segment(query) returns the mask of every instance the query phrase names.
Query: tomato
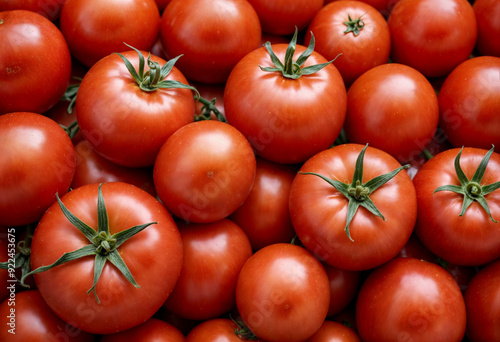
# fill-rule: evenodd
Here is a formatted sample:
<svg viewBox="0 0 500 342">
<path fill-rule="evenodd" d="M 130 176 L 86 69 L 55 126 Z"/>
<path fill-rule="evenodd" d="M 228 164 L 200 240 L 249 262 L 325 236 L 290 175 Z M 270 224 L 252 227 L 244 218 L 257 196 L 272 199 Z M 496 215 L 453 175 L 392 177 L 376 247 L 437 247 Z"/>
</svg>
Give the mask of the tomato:
<svg viewBox="0 0 500 342">
<path fill-rule="evenodd" d="M 331 146 L 341 131 L 346 111 L 346 90 L 341 75 L 335 67 L 327 62 L 325 58 L 313 51 L 307 50 L 305 46 L 296 44 L 297 34 L 295 34 L 289 45 L 281 44 L 268 45 L 255 50 L 241 59 L 232 71 L 227 81 L 224 96 L 224 105 L 227 121 L 243 133 L 251 143 L 257 155 L 271 161 L 290 164 L 301 163 L 314 154 Z M 294 58 L 291 51 L 295 51 L 298 57 Z M 273 54 L 279 61 L 271 58 Z M 286 50 L 289 52 L 285 61 Z M 324 66 L 319 70 L 318 65 Z"/>
<path fill-rule="evenodd" d="M 453 70 L 445 80 L 439 91 L 440 121 L 439 125 L 443 131 L 448 141 L 455 147 L 467 146 L 488 149 L 493 145 L 500 146 L 500 118 L 497 113 L 500 106 L 500 57 L 480 56 L 468 60 L 462 63 Z"/>
<path fill-rule="evenodd" d="M 148 59 L 155 65 L 151 69 L 144 60 L 148 55 L 143 51 L 134 51 L 130 49 L 122 54 L 112 54 L 99 61 L 85 75 L 80 85 L 75 105 L 78 124 L 84 137 L 101 156 L 119 165 L 130 167 L 139 167 L 152 166 L 160 148 L 168 137 L 179 128 L 194 121 L 194 105 L 193 94 L 190 89 L 183 88 L 187 81 L 181 72 L 173 64 L 175 59 L 168 62 L 153 55 Z M 158 83 L 146 77 L 153 70 L 158 74 L 160 66 L 166 70 L 171 66 L 171 70 L 166 76 L 163 71 Z M 136 68 L 138 76 L 131 74 L 121 56 L 127 59 Z M 171 86 L 167 83 L 176 81 L 175 88 L 164 88 Z"/>
<path fill-rule="evenodd" d="M 113 334 L 104 335 L 100 338 L 100 342 L 134 342 L 138 341 L 149 342 L 184 342 L 185 338 L 181 331 L 172 325 L 159 319 L 151 318 L 145 322 L 137 326 L 127 330 Z"/>
<path fill-rule="evenodd" d="M 17 293 L 13 299 L 6 299 L 0 303 L 0 311 L 2 327 L 0 330 L 0 340 L 5 341 L 17 342 L 36 341 L 42 342 L 63 341 L 86 342 L 97 341 L 94 335 L 84 332 L 59 318 L 49 307 L 43 299 L 38 290 L 30 290 Z"/>
<path fill-rule="evenodd" d="M 200 323 L 189 332 L 186 337 L 186 342 L 206 342 L 211 341 L 238 342 L 250 340 L 240 335 L 235 331 L 239 330 L 239 327 L 233 320 L 225 318 L 216 318 L 207 320 Z"/>
<path fill-rule="evenodd" d="M 495 341 L 500 339 L 500 288 L 498 285 L 500 281 L 500 260 L 496 260 L 483 268 L 471 279 L 469 286 L 465 292 L 464 297 L 467 313 L 467 321 L 466 336 L 472 341 Z"/>
<path fill-rule="evenodd" d="M 302 341 L 313 335 L 321 326 L 327 314 L 330 300 L 330 289 L 328 277 L 322 264 L 310 253 L 302 247 L 289 244 L 279 243 L 267 246 L 254 253 L 246 262 L 240 272 L 236 287 L 236 300 L 238 312 L 246 326 L 260 339 L 267 341 Z"/>
<path fill-rule="evenodd" d="M 391 48 L 390 33 L 386 19 L 373 7 L 361 1 L 336 1 L 323 7 L 315 16 L 308 27 L 304 41 L 306 45 L 310 42 L 312 32 L 316 39 L 315 50 L 329 60 L 336 59 L 333 63 L 342 76 L 346 86 L 350 86 L 361 74 L 374 67 L 388 62 Z"/>
<path fill-rule="evenodd" d="M 59 27 L 67 41 L 72 56 L 89 68 L 98 61 L 113 52 L 120 52 L 126 50 L 124 42 L 139 49 L 148 51 L 153 45 L 159 33 L 160 21 L 160 13 L 154 0 L 109 0 L 105 1 L 95 0 L 66 0 L 61 10 Z"/>
<path fill-rule="evenodd" d="M 500 217 L 500 192 L 498 188 L 500 184 L 500 155 L 490 150 L 467 148 L 454 148 L 441 152 L 424 164 L 413 180 L 417 192 L 418 204 L 418 216 L 415 231 L 422 242 L 431 252 L 448 262 L 458 265 L 471 266 L 476 266 L 488 263 L 500 257 L 500 224 L 496 222 Z"/>
<path fill-rule="evenodd" d="M 263 32 L 276 35 L 284 35 L 293 34 L 296 28 L 300 31 L 304 30 L 308 25 L 315 15 L 324 5 L 324 0 L 290 0 L 286 1 L 282 0 L 267 1 L 263 0 L 249 0 L 249 3 L 255 8 L 261 23 Z"/>
<path fill-rule="evenodd" d="M 478 27 L 476 46 L 477 52 L 481 55 L 500 57 L 500 2 L 493 0 L 475 0 L 473 4 L 473 9 L 475 14 Z"/>
<path fill-rule="evenodd" d="M 172 58 L 182 54 L 183 56 L 178 63 L 178 67 L 189 80 L 204 83 L 216 84 L 225 82 L 232 68 L 245 55 L 260 46 L 261 36 L 261 28 L 258 16 L 253 7 L 246 0 L 172 0 L 162 13 L 160 33 L 167 58 Z"/>
<path fill-rule="evenodd" d="M 2 195 L 0 199 L 0 225 L 17 226 L 35 222 L 42 216 L 45 211 L 56 199 L 55 194 L 58 193 L 62 195 L 68 191 L 75 172 L 75 151 L 71 140 L 64 130 L 54 121 L 40 114 L 25 112 L 16 112 L 0 116 L 0 187 Z"/>
<path fill-rule="evenodd" d="M 2 52 L 0 56 L 0 102 L 0 114 L 23 111 L 41 113 L 45 112 L 58 102 L 68 86 L 71 70 L 71 56 L 66 41 L 56 25 L 46 18 L 35 12 L 24 10 L 14 10 L 10 11 L 0 12 L 0 48 Z"/>
<path fill-rule="evenodd" d="M 367 4 L 375 8 L 386 18 L 388 17 L 392 9 L 396 4 L 396 3 L 401 0 L 356 0 Z M 345 1 L 343 0 L 325 0 L 325 4 L 332 2 L 341 1 Z"/>
<path fill-rule="evenodd" d="M 422 260 L 411 258 L 396 258 L 377 268 L 369 275 L 362 285 L 356 301 L 356 324 L 362 341 L 461 341 L 465 334 L 466 322 L 466 313 L 464 300 L 461 291 L 451 275 L 439 266 Z"/>
<path fill-rule="evenodd" d="M 271 162 L 261 158 L 257 158 L 255 180 L 250 193 L 245 201 L 229 218 L 235 222 L 243 229 L 250 240 L 253 250 L 255 251 L 273 243 L 286 242 L 290 242 L 295 235 L 289 214 L 288 203 L 290 188 L 297 171 L 295 166 Z"/>
<path fill-rule="evenodd" d="M 196 122 L 186 125 L 175 132 L 160 149 L 154 166 L 153 175 L 156 191 L 164 206 L 174 215 L 187 222 L 205 223 L 214 222 L 227 217 L 235 211 L 249 196 L 256 175 L 256 160 L 250 144 L 238 130 L 229 124 L 218 121 L 209 120 Z"/>
<path fill-rule="evenodd" d="M 351 342 L 361 342 L 359 336 L 350 328 L 338 322 L 330 321 L 325 320 L 319 330 L 305 342 L 330 342 L 334 341 Z"/>
<path fill-rule="evenodd" d="M 435 136 L 439 120 L 439 106 L 437 96 L 431 84 L 420 72 L 406 65 L 395 63 L 379 65 L 371 69 L 357 79 L 348 91 L 347 111 L 344 128 L 348 141 L 363 144 L 368 143 L 372 146 L 381 149 L 390 154 L 402 163 L 410 161 L 417 156 L 428 146 Z"/>
<path fill-rule="evenodd" d="M 462 62 L 468 59 L 474 48 L 477 35 L 477 28 L 476 19 L 471 4 L 466 0 L 400 0 L 393 8 L 388 18 L 388 23 L 391 34 L 391 57 L 394 62 L 408 65 L 416 69 L 427 77 L 438 77 L 446 75 Z"/>
<path fill-rule="evenodd" d="M 367 270 L 383 264 L 395 256 L 406 243 L 414 228 L 417 212 L 417 201 L 414 187 L 411 180 L 397 160 L 382 150 L 357 144 L 343 144 L 320 152 L 304 163 L 294 181 L 291 188 L 289 206 L 292 223 L 298 236 L 305 247 L 324 263 L 341 269 L 354 271 Z"/>
<path fill-rule="evenodd" d="M 60 13 L 63 3 L 67 0 L 40 0 L 36 1 L 28 0 L 0 0 L 0 11 L 21 10 L 26 10 L 38 13 L 39 14 L 54 22 L 59 18 Z"/>
<path fill-rule="evenodd" d="M 84 331 L 97 334 L 115 333 L 134 327 L 150 318 L 163 304 L 174 288 L 182 267 L 182 243 L 178 229 L 172 217 L 156 198 L 136 187 L 127 183 L 114 182 L 110 183 L 85 185 L 69 192 L 48 209 L 36 227 L 31 246 L 31 264 L 38 289 L 49 306 L 59 317 Z"/>
<path fill-rule="evenodd" d="M 184 256 L 183 265 L 180 276 L 172 293 L 164 304 L 167 310 L 182 317 L 193 320 L 205 320 L 214 318 L 230 311 L 235 306 L 235 290 L 237 277 L 243 265 L 252 253 L 250 242 L 242 229 L 235 223 L 227 219 L 223 219 L 217 222 L 202 224 L 179 222 L 178 225 L 183 243 Z"/>
<path fill-rule="evenodd" d="M 356 296 L 361 283 L 361 272 L 345 270 L 334 267 L 327 264 L 323 264 L 328 276 L 330 284 L 330 304 L 328 312 L 328 318 L 339 313 L 348 307 Z"/>
</svg>

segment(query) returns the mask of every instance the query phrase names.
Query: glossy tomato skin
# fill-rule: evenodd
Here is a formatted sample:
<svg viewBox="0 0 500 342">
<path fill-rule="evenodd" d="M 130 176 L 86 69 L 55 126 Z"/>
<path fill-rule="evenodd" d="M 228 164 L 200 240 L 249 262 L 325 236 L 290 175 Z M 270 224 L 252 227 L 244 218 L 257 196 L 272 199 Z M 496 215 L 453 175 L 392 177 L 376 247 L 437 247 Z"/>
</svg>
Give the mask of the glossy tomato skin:
<svg viewBox="0 0 500 342">
<path fill-rule="evenodd" d="M 181 274 L 172 293 L 164 304 L 167 310 L 184 318 L 192 320 L 205 320 L 215 318 L 228 312 L 235 306 L 235 288 L 238 275 L 243 265 L 252 253 L 250 242 L 244 231 L 235 223 L 227 219 L 223 219 L 217 222 L 202 224 L 179 222 L 178 225 L 183 243 L 184 256 Z"/>
<path fill-rule="evenodd" d="M 450 143 L 455 147 L 463 146 L 490 149 L 492 145 L 500 146 L 500 118 L 497 113 L 500 106 L 500 57 L 480 56 L 465 61 L 455 68 L 446 78 L 439 92 L 440 121 L 439 125 Z"/>
<path fill-rule="evenodd" d="M 250 144 L 238 130 L 229 124 L 218 121 L 209 120 L 191 123 L 179 129 L 164 144 L 158 154 L 154 167 L 153 176 L 157 193 L 162 202 L 169 211 L 177 217 L 187 222 L 206 223 L 218 221 L 232 214 L 248 197 L 254 182 L 256 171 L 256 160 Z"/>
<path fill-rule="evenodd" d="M 58 102 L 68 86 L 71 70 L 71 56 L 67 44 L 57 26 L 48 19 L 37 13 L 26 10 L 0 11 L 0 49 L 2 53 L 0 59 L 0 105 L 0 114 L 23 111 L 39 113 L 45 112 Z"/>
<path fill-rule="evenodd" d="M 42 342 L 63 341 L 88 342 L 97 341 L 97 337 L 92 334 L 84 332 L 59 318 L 50 308 L 43 299 L 38 290 L 30 290 L 17 293 L 13 300 L 6 299 L 0 303 L 1 322 L 3 327 L 0 331 L 0 340 L 5 341 L 19 342 L 34 341 Z"/>
<path fill-rule="evenodd" d="M 320 327 L 327 315 L 330 296 L 330 290 L 328 277 L 322 264 L 310 253 L 305 249 L 296 245 L 279 243 L 267 246 L 254 253 L 247 261 L 243 267 L 238 278 L 236 289 L 236 301 L 238 311 L 247 327 L 260 339 L 267 341 L 302 341 L 313 335 Z"/>
<path fill-rule="evenodd" d="M 394 62 L 408 65 L 418 70 L 427 77 L 439 77 L 447 75 L 459 64 L 467 59 L 474 49 L 477 35 L 477 28 L 476 19 L 471 4 L 466 0 L 444 0 L 437 2 L 433 0 L 400 0 L 393 8 L 388 18 L 388 22 L 391 35 L 391 57 Z"/>
<path fill-rule="evenodd" d="M 307 28 L 304 45 L 309 45 L 312 31 L 316 41 L 315 50 L 329 60 L 334 60 L 333 64 L 340 72 L 347 87 L 351 85 L 361 74 L 374 67 L 388 62 L 391 48 L 389 28 L 386 19 L 373 7 L 361 1 L 336 1 L 324 6 L 315 16 Z M 344 22 L 350 22 L 349 17 L 353 20 L 362 19 L 363 27 L 356 36 L 353 32 L 345 32 L 348 27 Z"/>
<path fill-rule="evenodd" d="M 181 331 L 172 325 L 157 318 L 150 318 L 145 322 L 128 330 L 113 334 L 104 335 L 100 338 L 99 342 L 134 342 L 138 341 L 149 342 L 184 342 L 185 338 Z"/>
<path fill-rule="evenodd" d="M 236 342 L 247 341 L 239 337 L 234 331 L 239 327 L 233 320 L 225 318 L 215 318 L 203 321 L 196 326 L 187 334 L 186 338 L 186 342 L 202 342 L 213 341 Z"/>
<path fill-rule="evenodd" d="M 348 92 L 347 112 L 344 127 L 347 140 L 354 143 L 364 144 L 368 143 L 373 147 L 381 149 L 390 154 L 402 163 L 406 163 L 416 157 L 430 144 L 434 137 L 438 126 L 439 118 L 439 105 L 437 96 L 431 84 L 420 72 L 406 65 L 395 63 L 379 65 L 373 68 L 362 75 L 353 83 Z"/>
<path fill-rule="evenodd" d="M 68 135 L 56 122 L 40 114 L 25 112 L 16 112 L 0 116 L 0 193 L 0 225 L 18 226 L 36 222 L 56 199 L 55 194 L 59 192 L 61 196 L 67 192 L 74 176 L 76 160 L 74 147 Z"/>
<path fill-rule="evenodd" d="M 0 11 L 21 10 L 26 10 L 38 13 L 39 14 L 54 22 L 59 18 L 60 13 L 63 3 L 67 0 L 40 0 L 36 1 L 28 0 L 0 0 Z"/>
<path fill-rule="evenodd" d="M 305 342 L 331 342 L 335 341 L 350 342 L 361 342 L 359 335 L 350 328 L 341 323 L 332 321 L 325 320 L 319 330 Z"/>
<path fill-rule="evenodd" d="M 328 275 L 330 286 L 330 304 L 328 312 L 328 317 L 330 317 L 341 312 L 349 306 L 353 301 L 358 292 L 362 281 L 361 278 L 361 272 L 357 271 L 351 271 L 337 268 L 324 263 L 323 265 Z"/>
<path fill-rule="evenodd" d="M 224 83 L 235 64 L 245 55 L 260 46 L 261 34 L 261 28 L 258 16 L 253 7 L 246 0 L 172 0 L 162 14 L 160 33 L 166 55 L 169 59 L 183 54 L 177 65 L 189 80 L 211 84 Z"/>
<path fill-rule="evenodd" d="M 134 287 L 110 262 L 106 263 L 95 289 L 100 301 L 98 305 L 95 296 L 86 292 L 92 287 L 94 275 L 94 257 L 90 256 L 61 265 L 35 275 L 36 284 L 43 298 L 55 313 L 67 322 L 71 322 L 81 330 L 97 334 L 109 334 L 129 329 L 149 319 L 163 304 L 173 289 L 179 276 L 182 265 L 182 243 L 178 229 L 172 217 L 156 198 L 135 186 L 121 182 L 103 183 L 102 192 L 108 215 L 111 234 L 134 226 L 157 221 L 121 245 L 118 250 L 140 288 Z M 55 203 L 44 215 L 35 230 L 32 242 L 31 255 L 32 269 L 51 264 L 65 253 L 80 248 L 90 243 L 85 236 L 71 224 L 61 211 L 59 204 Z M 97 204 L 98 184 L 91 184 L 76 188 L 60 199 L 70 211 L 95 230 L 97 226 Z"/>
<path fill-rule="evenodd" d="M 459 216 L 463 201 L 463 195 L 448 191 L 433 192 L 440 186 L 451 184 L 460 185 L 454 166 L 455 159 L 460 149 L 454 148 L 439 153 L 423 165 L 413 180 L 417 192 L 418 204 L 418 216 L 415 231 L 422 243 L 435 255 L 453 264 L 467 266 L 476 266 L 488 263 L 500 257 L 500 228 L 498 224 L 492 221 L 484 209 L 474 200 L 463 216 Z M 487 150 L 465 147 L 461 155 L 460 164 L 466 176 L 471 179 Z M 500 181 L 500 155 L 494 152 L 489 161 L 481 184 L 489 184 Z M 485 196 L 494 219 L 500 218 L 500 191 L 497 190 Z"/>
<path fill-rule="evenodd" d="M 461 291 L 452 277 L 438 265 L 414 258 L 396 258 L 372 271 L 361 287 L 356 304 L 356 325 L 362 341 L 402 341 L 406 340 L 417 341 L 461 341 L 465 334 L 466 320 L 465 304 Z"/>
<path fill-rule="evenodd" d="M 66 0 L 61 10 L 59 27 L 67 41 L 72 56 L 89 68 L 98 61 L 113 52 L 121 52 L 127 50 L 126 43 L 140 50 L 149 51 L 158 36 L 160 24 L 160 13 L 154 0 L 109 0 L 105 1 L 95 0 Z"/>
<path fill-rule="evenodd" d="M 97 63 L 87 72 L 80 85 L 75 106 L 78 124 L 85 139 L 90 142 L 95 151 L 105 158 L 119 165 L 130 167 L 144 167 L 153 165 L 158 151 L 167 138 L 178 129 L 186 124 L 194 121 L 194 114 L 195 110 L 192 91 L 188 89 L 175 88 L 171 89 L 158 89 L 151 92 L 141 90 L 129 72 L 120 56 L 113 54 L 104 58 Z M 165 80 L 176 80 L 187 85 L 187 80 L 175 66 Z M 133 49 L 122 53 L 137 69 L 139 64 L 138 54 Z M 151 55 L 151 60 L 158 62 L 162 67 L 167 61 Z M 149 56 L 146 52 L 142 52 L 145 59 Z"/>
<path fill-rule="evenodd" d="M 479 54 L 485 56 L 493 56 L 500 57 L 500 2 L 493 0 L 475 0 L 473 4 L 473 9 L 475 14 L 478 27 L 478 32 L 476 44 L 476 49 Z"/>
<path fill-rule="evenodd" d="M 339 72 L 333 65 L 329 65 L 312 75 L 303 75 L 297 79 L 286 78 L 279 72 L 264 72 L 258 67 L 274 67 L 266 49 L 262 47 L 245 56 L 233 69 L 227 81 L 224 96 L 224 105 L 227 121 L 243 133 L 251 143 L 257 155 L 271 161 L 290 164 L 301 163 L 314 154 L 331 146 L 340 133 L 345 117 L 347 99 L 345 85 Z M 303 67 L 327 62 L 320 54 L 313 52 Z M 283 60 L 288 44 L 275 44 L 272 48 L 278 59 Z M 296 58 L 307 48 L 301 45 L 297 45 L 295 54 Z"/>
<path fill-rule="evenodd" d="M 500 260 L 496 260 L 483 268 L 472 278 L 466 291 L 465 290 L 464 298 L 467 311 L 467 324 L 466 335 L 472 341 L 495 341 L 500 339 L 500 288 L 498 285 L 500 281 Z"/>
<path fill-rule="evenodd" d="M 353 271 L 367 270 L 383 264 L 395 256 L 406 243 L 413 230 L 417 213 L 417 201 L 414 187 L 410 178 L 403 170 L 387 183 L 373 192 L 370 197 L 386 220 L 376 216 L 363 207 L 359 208 L 350 224 L 350 235 L 354 241 L 350 240 L 344 230 L 346 224 L 348 199 L 323 179 L 313 175 L 298 174 L 291 186 L 289 207 L 293 225 L 297 234 L 304 246 L 323 262 L 338 268 Z M 299 172 L 315 172 L 329 178 L 335 179 L 351 184 L 356 160 L 364 145 L 355 144 L 343 144 L 318 153 L 303 164 Z M 393 157 L 381 150 L 368 146 L 364 158 L 363 182 L 392 171 L 401 166 Z"/>
</svg>

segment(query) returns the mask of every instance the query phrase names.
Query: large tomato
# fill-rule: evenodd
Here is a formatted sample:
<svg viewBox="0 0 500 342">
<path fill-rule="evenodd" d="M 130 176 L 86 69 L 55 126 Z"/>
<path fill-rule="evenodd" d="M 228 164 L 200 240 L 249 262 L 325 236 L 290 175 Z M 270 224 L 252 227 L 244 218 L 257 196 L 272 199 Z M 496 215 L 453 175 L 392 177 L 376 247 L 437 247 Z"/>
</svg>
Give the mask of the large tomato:
<svg viewBox="0 0 500 342">
<path fill-rule="evenodd" d="M 255 341 L 254 337 L 247 339 L 235 321 L 227 318 L 216 318 L 203 321 L 193 328 L 186 336 L 186 342 L 206 342 L 210 341 L 231 342 Z"/>
<path fill-rule="evenodd" d="M 415 231 L 422 242 L 429 250 L 439 257 L 453 264 L 475 266 L 488 263 L 500 257 L 500 222 L 500 189 L 500 154 L 493 152 L 493 148 L 489 150 L 466 147 L 462 149 L 455 148 L 444 151 L 431 158 L 418 172 L 413 180 L 417 192 L 418 204 L 418 216 Z"/>
<path fill-rule="evenodd" d="M 345 133 L 348 141 L 363 144 L 368 143 L 372 146 L 381 149 L 390 154 L 402 163 L 408 162 L 420 154 L 430 143 L 434 137 L 438 126 L 439 118 L 439 108 L 438 99 L 434 89 L 430 83 L 420 72 L 406 65 L 395 63 L 381 65 L 373 68 L 362 75 L 353 83 L 348 92 L 347 112 L 344 127 Z"/>
<path fill-rule="evenodd" d="M 110 183 L 85 185 L 69 192 L 48 209 L 36 227 L 31 246 L 31 264 L 37 287 L 50 308 L 65 321 L 84 331 L 99 334 L 115 333 L 134 327 L 150 318 L 163 304 L 174 288 L 182 267 L 182 243 L 178 229 L 172 217 L 156 198 L 135 186 L 125 183 L 114 182 Z"/>
<path fill-rule="evenodd" d="M 446 78 L 440 89 L 438 97 L 439 101 L 440 115 L 439 125 L 449 142 L 456 147 L 467 146 L 488 149 L 493 145 L 500 146 L 500 117 L 498 113 L 500 106 L 500 57 L 480 56 L 465 61 L 455 68 Z"/>
<path fill-rule="evenodd" d="M 104 57 L 114 52 L 120 52 L 124 50 L 124 42 L 141 50 L 149 51 L 155 42 L 159 33 L 160 21 L 159 9 L 154 0 L 66 0 L 62 7 L 59 26 L 69 46 L 72 56 L 87 66 L 90 67 Z"/>
<path fill-rule="evenodd" d="M 477 52 L 481 55 L 500 57 L 500 2 L 496 0 L 475 0 L 473 3 L 473 9 L 475 14 L 478 27 L 476 46 Z"/>
<path fill-rule="evenodd" d="M 253 51 L 240 60 L 231 73 L 227 81 L 224 96 L 224 105 L 227 121 L 243 133 L 251 143 L 257 155 L 265 159 L 282 163 L 301 163 L 314 154 L 331 146 L 339 135 L 344 121 L 346 109 L 346 91 L 344 83 L 338 70 L 319 54 L 310 49 L 315 47 L 312 40 L 307 51 L 305 46 L 296 44 L 297 31 L 289 45 L 281 44 L 269 44 Z M 294 57 L 295 52 L 299 57 Z"/>
<path fill-rule="evenodd" d="M 412 258 L 396 258 L 374 270 L 363 283 L 356 301 L 356 323 L 359 335 L 363 341 L 437 341 L 460 342 L 464 336 L 466 325 L 466 311 L 463 295 L 452 276 L 439 266 L 426 261 Z"/>
<path fill-rule="evenodd" d="M 135 342 L 139 341 L 146 342 L 185 342 L 185 338 L 181 331 L 171 324 L 156 318 L 150 318 L 145 322 L 130 329 L 117 333 L 104 335 L 100 338 L 99 342 Z"/>
<path fill-rule="evenodd" d="M 35 1 L 31 0 L 0 0 L 0 11 L 17 10 L 27 10 L 35 12 L 43 16 L 52 21 L 56 21 L 59 17 L 62 6 L 66 0 L 39 0 Z"/>
<path fill-rule="evenodd" d="M 43 113 L 57 103 L 66 90 L 69 82 L 71 71 L 71 56 L 66 41 L 56 25 L 46 18 L 35 12 L 24 10 L 0 11 L 0 85 L 0 114 L 11 112 L 23 111 Z"/>
<path fill-rule="evenodd" d="M 329 60 L 335 59 L 334 66 L 338 69 L 344 80 L 346 86 L 350 86 L 355 79 L 368 70 L 374 67 L 388 62 L 390 53 L 390 33 L 386 19 L 373 7 L 361 1 L 336 1 L 323 7 L 315 16 L 308 27 L 303 44 L 309 44 L 312 32 L 316 39 L 315 50 Z"/>
<path fill-rule="evenodd" d="M 148 55 L 145 51 L 134 51 L 123 45 L 126 51 L 121 54 L 112 54 L 102 59 L 87 72 L 80 85 L 75 106 L 78 124 L 85 139 L 90 142 L 95 151 L 105 158 L 117 164 L 130 167 L 141 167 L 153 165 L 158 151 L 167 138 L 178 129 L 186 124 L 194 121 L 195 108 L 192 90 L 183 88 L 187 83 L 186 77 L 173 65 L 175 60 L 166 61 L 153 55 L 148 58 L 151 63 L 144 61 Z M 122 56 L 133 65 L 136 71 L 130 71 Z"/>
<path fill-rule="evenodd" d="M 349 342 L 361 342 L 361 341 L 357 333 L 347 326 L 341 323 L 327 320 L 325 320 L 319 330 L 305 342 L 332 342 L 336 341 Z"/>
<path fill-rule="evenodd" d="M 408 65 L 418 70 L 427 77 L 440 77 L 448 74 L 459 64 L 467 59 L 472 52 L 476 43 L 477 31 L 476 17 L 470 3 L 466 0 L 400 0 L 393 8 L 388 18 L 388 22 L 391 35 L 391 57 L 394 62 Z"/>
<path fill-rule="evenodd" d="M 261 38 L 261 28 L 258 16 L 251 4 L 245 0 L 172 0 L 162 13 L 160 33 L 166 55 L 169 59 L 182 54 L 183 56 L 178 63 L 179 68 L 189 80 L 206 83 L 221 83 L 225 82 L 232 68 L 245 55 L 260 46 Z"/>
<path fill-rule="evenodd" d="M 40 114 L 25 112 L 17 112 L 1 115 L 0 118 L 0 225 L 17 226 L 35 222 L 41 217 L 47 208 L 55 202 L 57 192 L 61 195 L 68 191 L 75 172 L 75 150 L 70 138 L 62 128 L 54 121 Z"/>
<path fill-rule="evenodd" d="M 412 181 L 397 160 L 382 150 L 357 144 L 345 144 L 333 147 L 317 154 L 304 163 L 294 181 L 290 193 L 290 213 L 293 225 L 297 234 L 304 246 L 323 262 L 338 268 L 348 270 L 367 270 L 380 265 L 394 257 L 406 243 L 413 230 L 417 213 L 417 201 Z"/>
</svg>

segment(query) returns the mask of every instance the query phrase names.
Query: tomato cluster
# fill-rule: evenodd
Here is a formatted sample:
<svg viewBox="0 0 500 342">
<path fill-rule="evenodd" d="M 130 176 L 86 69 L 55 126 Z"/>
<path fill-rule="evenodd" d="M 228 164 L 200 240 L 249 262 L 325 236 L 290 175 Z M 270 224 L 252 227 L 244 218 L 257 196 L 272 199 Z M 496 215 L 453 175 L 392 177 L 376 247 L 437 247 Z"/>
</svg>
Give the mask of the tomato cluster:
<svg viewBox="0 0 500 342">
<path fill-rule="evenodd" d="M 370 341 L 500 341 L 500 154 L 494 150 L 500 143 L 500 1 L 494 0 L 79 0 L 0 1 L 0 323 L 0 341 L 257 341 L 268 342 Z"/>
</svg>

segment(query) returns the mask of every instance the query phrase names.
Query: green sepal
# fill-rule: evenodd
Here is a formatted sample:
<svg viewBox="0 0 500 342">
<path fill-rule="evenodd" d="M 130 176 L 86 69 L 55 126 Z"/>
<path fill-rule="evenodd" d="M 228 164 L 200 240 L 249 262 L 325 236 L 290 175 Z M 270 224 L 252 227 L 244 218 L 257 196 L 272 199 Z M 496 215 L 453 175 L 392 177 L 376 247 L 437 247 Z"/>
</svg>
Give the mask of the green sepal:
<svg viewBox="0 0 500 342">
<path fill-rule="evenodd" d="M 361 30 L 364 28 L 365 24 L 361 17 L 358 18 L 353 20 L 349 14 L 348 15 L 348 20 L 343 22 L 347 27 L 347 29 L 343 32 L 346 34 L 352 32 L 354 36 L 358 36 Z"/>
</svg>

